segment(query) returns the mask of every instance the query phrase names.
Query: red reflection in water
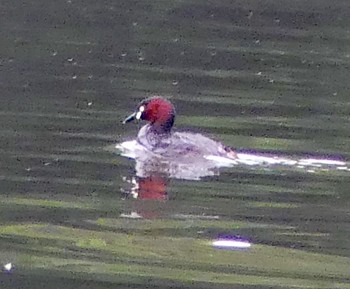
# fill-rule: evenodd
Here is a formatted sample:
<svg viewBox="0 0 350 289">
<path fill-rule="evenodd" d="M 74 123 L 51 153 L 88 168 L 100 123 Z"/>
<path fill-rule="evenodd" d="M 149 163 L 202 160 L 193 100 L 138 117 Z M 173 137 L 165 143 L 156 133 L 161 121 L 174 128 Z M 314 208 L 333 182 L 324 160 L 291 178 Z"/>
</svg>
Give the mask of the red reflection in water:
<svg viewBox="0 0 350 289">
<path fill-rule="evenodd" d="M 166 190 L 167 186 L 167 182 L 165 178 L 162 177 L 157 175 L 158 176 L 152 176 L 145 178 L 139 178 L 138 183 L 138 198 L 143 200 L 147 199 L 152 200 L 166 200 L 167 198 L 167 194 Z"/>
<path fill-rule="evenodd" d="M 121 216 L 123 217 L 137 219 L 142 218 L 149 219 L 160 218 L 167 214 L 168 210 L 166 208 L 165 202 L 168 198 L 167 191 L 168 179 L 162 176 L 158 175 L 152 175 L 144 178 L 136 177 L 132 178 L 132 180 L 125 180 L 127 183 L 132 184 L 132 188 L 128 190 L 121 190 L 128 196 L 133 200 L 129 203 L 131 206 L 129 213 L 122 213 Z"/>
</svg>

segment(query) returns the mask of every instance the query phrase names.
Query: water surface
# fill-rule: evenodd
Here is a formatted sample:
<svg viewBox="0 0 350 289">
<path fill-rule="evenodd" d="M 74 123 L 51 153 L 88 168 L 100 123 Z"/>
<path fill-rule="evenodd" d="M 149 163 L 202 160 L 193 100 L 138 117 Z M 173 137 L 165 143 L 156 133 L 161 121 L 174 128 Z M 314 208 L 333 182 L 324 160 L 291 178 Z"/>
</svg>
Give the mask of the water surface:
<svg viewBox="0 0 350 289">
<path fill-rule="evenodd" d="M 14 264 L 9 273 L 4 269 L 0 276 L 1 288 L 142 288 L 146 285 L 156 288 L 349 288 L 350 244 L 349 171 L 340 169 L 314 169 L 239 165 L 221 169 L 218 174 L 193 181 L 171 178 L 141 179 L 135 175 L 135 162 L 106 149 L 119 142 L 134 138 L 138 125 L 122 126 L 121 121 L 144 96 L 159 94 L 170 98 L 177 110 L 176 129 L 202 132 L 244 152 L 256 151 L 296 158 L 330 158 L 347 162 L 350 156 L 349 137 L 349 69 L 350 57 L 349 34 L 349 1 L 207 1 L 72 1 L 56 2 L 38 1 L 28 4 L 18 1 L 1 2 L 0 61 L 1 66 L 0 149 L 0 265 Z M 214 248 L 211 241 L 230 236 L 251 242 L 250 249 L 236 251 Z M 135 184 L 141 184 L 141 189 L 135 191 Z"/>
</svg>

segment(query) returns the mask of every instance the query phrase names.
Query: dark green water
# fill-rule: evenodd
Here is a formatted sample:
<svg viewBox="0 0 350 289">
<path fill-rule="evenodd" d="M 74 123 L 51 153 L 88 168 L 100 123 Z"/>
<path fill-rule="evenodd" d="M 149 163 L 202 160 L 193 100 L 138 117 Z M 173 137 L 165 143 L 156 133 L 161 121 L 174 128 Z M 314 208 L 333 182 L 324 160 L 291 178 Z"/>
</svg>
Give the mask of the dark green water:
<svg viewBox="0 0 350 289">
<path fill-rule="evenodd" d="M 13 264 L 12 272 L 0 272 L 0 288 L 210 288 L 350 288 L 350 171 L 271 168 L 238 166 L 221 170 L 219 175 L 197 181 L 170 179 L 154 188 L 167 193 L 165 200 L 137 199 L 126 195 L 133 185 L 126 181 L 135 178 L 135 163 L 106 149 L 118 142 L 134 138 L 138 125 L 122 126 L 121 121 L 144 96 L 158 94 L 170 97 L 178 112 L 176 128 L 204 132 L 238 149 L 254 149 L 295 156 L 331 156 L 346 160 L 350 158 L 350 81 L 350 1 L 35 1 L 31 3 L 4 0 L 0 4 L 0 239 L 0 265 Z M 245 251 L 214 250 L 210 242 L 220 235 L 234 235 L 250 240 L 252 247 Z"/>
</svg>

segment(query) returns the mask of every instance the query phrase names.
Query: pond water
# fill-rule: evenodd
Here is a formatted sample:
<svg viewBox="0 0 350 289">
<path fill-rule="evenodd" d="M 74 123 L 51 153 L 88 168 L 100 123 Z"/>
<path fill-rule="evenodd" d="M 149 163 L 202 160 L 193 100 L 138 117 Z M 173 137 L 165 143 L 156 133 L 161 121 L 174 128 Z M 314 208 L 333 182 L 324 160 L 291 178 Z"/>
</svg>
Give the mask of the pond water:
<svg viewBox="0 0 350 289">
<path fill-rule="evenodd" d="M 31 3 L 4 0 L 1 4 L 0 77 L 1 94 L 0 119 L 0 288 L 7 288 L 205 288 L 350 288 L 350 183 L 349 179 L 350 131 L 349 67 L 350 63 L 350 5 L 348 1 L 162 1 L 35 1 Z M 194 178 L 162 174 L 143 177 L 138 174 L 135 161 L 121 156 L 114 147 L 117 143 L 134 139 L 140 126 L 135 124 L 123 126 L 121 122 L 145 96 L 162 95 L 173 101 L 177 111 L 176 129 L 201 132 L 237 149 L 243 161 Z M 293 161 L 270 164 L 275 159 Z"/>
</svg>

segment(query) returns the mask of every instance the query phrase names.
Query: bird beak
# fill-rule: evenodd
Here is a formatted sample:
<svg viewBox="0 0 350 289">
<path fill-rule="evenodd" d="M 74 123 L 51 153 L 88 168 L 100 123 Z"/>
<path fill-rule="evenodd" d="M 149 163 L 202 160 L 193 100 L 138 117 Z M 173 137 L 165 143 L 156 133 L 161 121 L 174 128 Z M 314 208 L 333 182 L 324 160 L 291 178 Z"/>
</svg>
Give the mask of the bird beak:
<svg viewBox="0 0 350 289">
<path fill-rule="evenodd" d="M 126 118 L 123 122 L 123 124 L 127 124 L 126 123 L 134 120 L 135 119 L 139 121 L 142 117 L 143 113 L 145 110 L 145 106 L 143 105 L 139 107 L 138 111 L 136 111 Z"/>
<path fill-rule="evenodd" d="M 135 112 L 133 113 L 123 120 L 123 124 L 125 124 L 134 120 L 135 118 L 136 120 L 136 116 L 137 112 Z"/>
</svg>

